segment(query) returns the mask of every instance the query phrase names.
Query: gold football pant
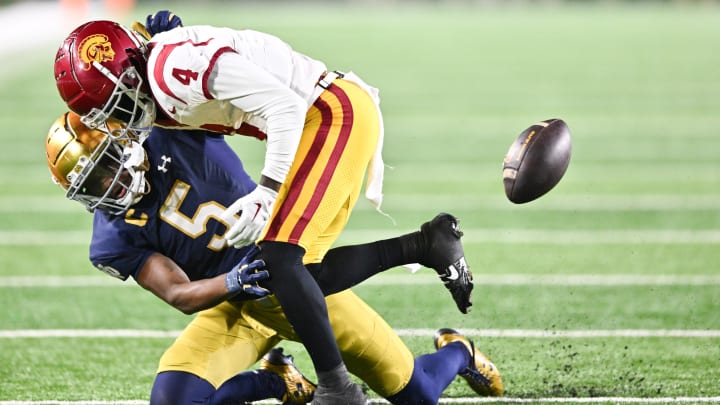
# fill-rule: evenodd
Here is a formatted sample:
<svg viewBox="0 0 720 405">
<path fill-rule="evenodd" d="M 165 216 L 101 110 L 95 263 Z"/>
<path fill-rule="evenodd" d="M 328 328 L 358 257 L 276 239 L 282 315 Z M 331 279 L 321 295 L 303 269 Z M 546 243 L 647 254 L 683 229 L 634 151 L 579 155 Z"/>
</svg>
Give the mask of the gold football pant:
<svg viewBox="0 0 720 405">
<path fill-rule="evenodd" d="M 260 359 L 263 355 L 282 340 L 298 341 L 275 298 L 271 296 L 263 299 L 234 304 L 226 302 L 198 314 L 161 358 L 158 373 L 165 371 L 183 371 L 194 374 L 206 380 L 217 388 L 226 380 L 247 369 Z M 412 353 L 387 323 L 371 308 L 349 289 L 326 298 L 330 321 L 344 361 L 350 372 L 362 379 L 372 390 L 385 398 L 400 391 L 410 380 L 413 370 L 414 359 Z"/>
<path fill-rule="evenodd" d="M 377 107 L 371 96 L 356 83 L 337 78 L 319 97 L 308 111 L 298 150 L 287 177 L 280 190 L 271 216 L 259 240 L 286 242 L 298 245 L 305 249 L 304 263 L 318 263 L 343 231 L 360 193 L 367 168 L 376 148 L 380 134 L 380 119 Z"/>
</svg>

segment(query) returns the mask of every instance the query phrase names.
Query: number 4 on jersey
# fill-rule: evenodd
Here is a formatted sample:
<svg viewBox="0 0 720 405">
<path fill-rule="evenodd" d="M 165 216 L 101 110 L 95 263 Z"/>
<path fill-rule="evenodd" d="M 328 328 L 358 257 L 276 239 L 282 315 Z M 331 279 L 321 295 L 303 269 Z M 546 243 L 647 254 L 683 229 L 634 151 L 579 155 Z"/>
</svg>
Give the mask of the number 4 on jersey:
<svg viewBox="0 0 720 405">
<path fill-rule="evenodd" d="M 172 76 L 177 80 L 184 85 L 189 85 L 192 80 L 197 80 L 198 76 L 198 72 L 186 69 L 173 68 L 172 72 Z"/>
</svg>

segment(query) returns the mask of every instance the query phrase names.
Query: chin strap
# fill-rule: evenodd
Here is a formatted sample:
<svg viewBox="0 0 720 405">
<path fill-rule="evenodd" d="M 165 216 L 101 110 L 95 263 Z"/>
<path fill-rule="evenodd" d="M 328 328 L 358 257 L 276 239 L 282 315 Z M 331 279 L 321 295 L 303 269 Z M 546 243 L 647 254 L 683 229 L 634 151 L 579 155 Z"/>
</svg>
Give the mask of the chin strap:
<svg viewBox="0 0 720 405">
<path fill-rule="evenodd" d="M 129 156 L 122 166 L 127 169 L 131 176 L 131 183 L 128 188 L 128 192 L 125 197 L 117 203 L 124 205 L 129 204 L 128 206 L 136 204 L 145 195 L 149 193 L 149 184 L 145 178 L 145 174 L 149 169 L 149 162 L 143 147 L 137 142 L 132 141 L 123 148 L 124 155 Z"/>
</svg>

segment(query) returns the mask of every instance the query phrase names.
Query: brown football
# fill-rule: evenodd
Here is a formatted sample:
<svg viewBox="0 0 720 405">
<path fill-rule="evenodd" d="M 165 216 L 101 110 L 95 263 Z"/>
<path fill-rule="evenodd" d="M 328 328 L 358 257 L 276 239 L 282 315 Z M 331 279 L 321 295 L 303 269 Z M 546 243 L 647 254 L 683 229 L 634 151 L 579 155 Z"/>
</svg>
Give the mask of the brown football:
<svg viewBox="0 0 720 405">
<path fill-rule="evenodd" d="M 506 196 L 512 202 L 518 204 L 526 203 L 534 200 L 545 194 L 558 184 L 568 168 L 571 155 L 572 144 L 570 131 L 566 123 L 561 119 L 549 119 L 534 124 L 526 129 L 518 136 L 510 147 L 503 163 L 503 179 Z"/>
</svg>

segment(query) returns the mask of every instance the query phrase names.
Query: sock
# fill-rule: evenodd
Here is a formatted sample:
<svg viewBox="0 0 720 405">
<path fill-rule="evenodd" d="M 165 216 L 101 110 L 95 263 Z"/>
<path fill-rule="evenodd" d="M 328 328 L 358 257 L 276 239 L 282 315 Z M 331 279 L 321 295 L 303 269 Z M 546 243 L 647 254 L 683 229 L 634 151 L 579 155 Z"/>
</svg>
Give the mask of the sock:
<svg viewBox="0 0 720 405">
<path fill-rule="evenodd" d="M 442 393 L 455 378 L 457 374 L 467 368 L 470 360 L 470 355 L 465 346 L 460 342 L 453 342 L 443 347 L 434 353 L 422 355 L 415 359 L 413 373 L 410 380 L 402 390 L 386 399 L 393 404 L 398 405 L 437 404 Z"/>
</svg>

